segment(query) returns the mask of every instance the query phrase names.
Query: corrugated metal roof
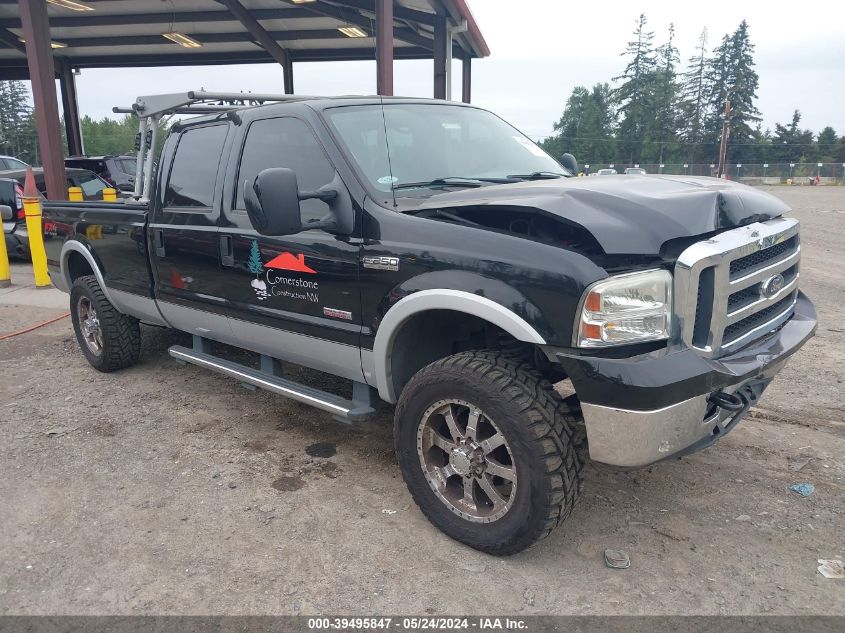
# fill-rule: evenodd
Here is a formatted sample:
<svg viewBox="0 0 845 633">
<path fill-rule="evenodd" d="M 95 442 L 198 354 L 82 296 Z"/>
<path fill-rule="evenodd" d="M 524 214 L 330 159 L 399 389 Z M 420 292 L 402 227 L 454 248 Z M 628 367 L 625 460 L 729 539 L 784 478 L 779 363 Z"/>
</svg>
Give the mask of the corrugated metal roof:
<svg viewBox="0 0 845 633">
<path fill-rule="evenodd" d="M 257 43 L 241 22 L 216 0 L 80 0 L 94 10 L 79 12 L 48 3 L 52 40 L 65 46 L 54 50 L 54 57 L 78 68 L 272 62 L 273 58 Z M 240 0 L 242 4 L 288 53 L 293 61 L 375 59 L 375 0 L 318 0 L 298 4 L 281 0 Z M 426 59 L 432 57 L 435 12 L 440 8 L 454 25 L 467 20 L 467 31 L 455 35 L 455 55 L 489 56 L 489 49 L 464 0 L 395 0 L 394 5 L 394 45 L 396 58 Z M 26 70 L 26 59 L 18 40 L 22 34 L 17 0 L 0 0 L 0 79 Z M 175 31 L 195 39 L 201 46 L 194 49 L 185 48 L 164 38 L 161 33 Z M 357 26 L 367 33 L 367 37 L 349 37 L 337 30 L 343 26 Z"/>
</svg>

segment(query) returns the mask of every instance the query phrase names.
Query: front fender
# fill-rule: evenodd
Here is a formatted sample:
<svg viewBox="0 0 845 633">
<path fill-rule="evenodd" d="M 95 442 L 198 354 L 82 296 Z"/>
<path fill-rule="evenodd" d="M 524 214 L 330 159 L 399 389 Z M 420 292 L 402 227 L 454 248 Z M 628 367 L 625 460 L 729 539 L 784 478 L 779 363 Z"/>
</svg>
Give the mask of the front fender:
<svg viewBox="0 0 845 633">
<path fill-rule="evenodd" d="M 499 280 L 487 278 L 467 271 L 438 271 L 420 275 L 401 284 L 388 295 L 379 307 L 379 315 L 372 355 L 372 374 L 381 399 L 392 403 L 397 401 L 391 366 L 391 358 L 395 339 L 404 324 L 415 315 L 431 310 L 449 310 L 473 315 L 499 327 L 518 340 L 543 345 L 547 340 L 543 333 L 550 330 L 539 309 L 516 290 Z"/>
</svg>

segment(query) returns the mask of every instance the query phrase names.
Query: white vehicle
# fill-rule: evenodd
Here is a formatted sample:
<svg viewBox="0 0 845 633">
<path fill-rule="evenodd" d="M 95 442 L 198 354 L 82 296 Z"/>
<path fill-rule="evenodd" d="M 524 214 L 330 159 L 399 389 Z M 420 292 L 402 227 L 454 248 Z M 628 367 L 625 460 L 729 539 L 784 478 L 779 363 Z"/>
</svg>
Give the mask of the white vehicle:
<svg viewBox="0 0 845 633">
<path fill-rule="evenodd" d="M 631 168 L 627 168 L 624 170 L 624 174 L 629 175 L 645 175 L 648 173 L 645 169 L 638 167 L 633 167 Z"/>
<path fill-rule="evenodd" d="M 601 176 L 612 175 L 616 175 L 618 174 L 617 170 L 610 168 L 604 168 L 604 169 L 597 170 L 596 175 Z"/>
<path fill-rule="evenodd" d="M 0 171 L 9 170 L 25 169 L 30 166 L 25 162 L 17 158 L 6 155 L 0 155 Z"/>
</svg>

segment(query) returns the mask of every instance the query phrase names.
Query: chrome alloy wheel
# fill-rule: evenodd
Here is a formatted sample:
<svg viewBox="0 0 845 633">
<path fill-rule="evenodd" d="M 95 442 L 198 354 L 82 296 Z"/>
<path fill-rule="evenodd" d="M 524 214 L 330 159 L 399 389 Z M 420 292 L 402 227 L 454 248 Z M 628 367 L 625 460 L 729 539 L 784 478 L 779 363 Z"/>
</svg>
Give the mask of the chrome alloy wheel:
<svg viewBox="0 0 845 633">
<path fill-rule="evenodd" d="M 89 350 L 94 354 L 99 356 L 102 352 L 103 348 L 103 343 L 102 330 L 97 313 L 92 303 L 88 297 L 81 296 L 77 304 L 77 314 L 79 326 L 83 338 Z"/>
<path fill-rule="evenodd" d="M 424 475 L 435 494 L 452 512 L 471 522 L 488 523 L 498 520 L 510 510 L 515 499 L 517 484 L 516 469 L 512 453 L 504 436 L 492 420 L 473 404 L 461 400 L 445 399 L 434 403 L 424 412 L 417 434 L 417 450 Z"/>
</svg>

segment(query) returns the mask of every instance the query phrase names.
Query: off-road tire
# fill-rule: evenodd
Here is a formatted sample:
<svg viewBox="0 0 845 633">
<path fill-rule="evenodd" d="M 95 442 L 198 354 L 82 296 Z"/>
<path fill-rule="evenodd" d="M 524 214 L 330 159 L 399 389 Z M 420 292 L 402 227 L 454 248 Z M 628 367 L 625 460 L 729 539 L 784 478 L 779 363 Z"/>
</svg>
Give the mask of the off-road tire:
<svg viewBox="0 0 845 633">
<path fill-rule="evenodd" d="M 528 364 L 502 352 L 470 351 L 444 358 L 427 366 L 414 375 L 403 390 L 396 408 L 394 426 L 395 446 L 403 477 L 414 500 L 428 519 L 447 535 L 476 549 L 495 555 L 510 555 L 522 551 L 542 539 L 571 514 L 583 486 L 584 435 L 579 412 L 571 410 L 547 380 Z M 471 522 L 459 516 L 440 499 L 428 483 L 417 450 L 417 433 L 426 411 L 437 401 L 454 398 L 473 403 L 494 421 L 510 446 L 519 481 L 513 505 L 504 516 L 490 523 Z"/>
<path fill-rule="evenodd" d="M 137 319 L 119 312 L 107 299 L 95 276 L 90 275 L 77 278 L 72 285 L 70 297 L 71 315 L 75 334 L 81 350 L 92 367 L 102 372 L 111 372 L 134 365 L 138 361 L 141 347 L 141 337 L 139 323 Z M 100 324 L 103 348 L 99 354 L 94 353 L 87 344 L 81 329 L 77 306 L 82 298 L 86 298 L 95 310 Z"/>
</svg>

